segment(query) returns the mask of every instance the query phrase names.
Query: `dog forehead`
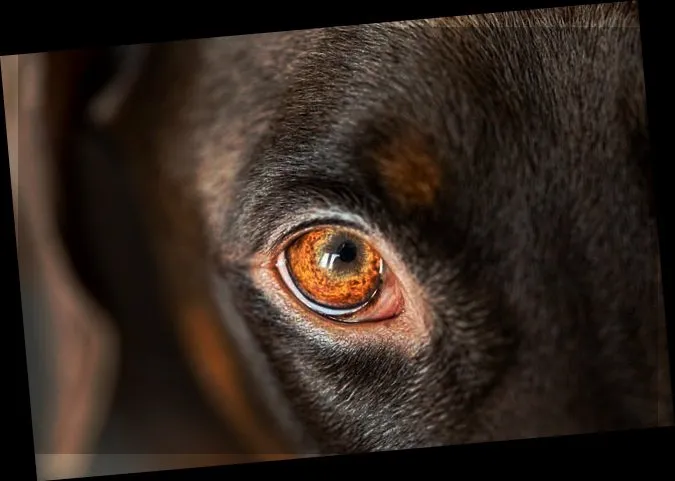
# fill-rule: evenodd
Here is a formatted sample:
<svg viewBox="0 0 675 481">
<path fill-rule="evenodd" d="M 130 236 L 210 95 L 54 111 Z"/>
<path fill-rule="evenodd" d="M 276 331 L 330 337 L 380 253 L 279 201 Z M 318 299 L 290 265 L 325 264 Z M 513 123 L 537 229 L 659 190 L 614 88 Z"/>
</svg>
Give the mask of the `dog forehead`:
<svg viewBox="0 0 675 481">
<path fill-rule="evenodd" d="M 494 20 L 477 29 L 464 29 L 467 20 L 446 19 L 442 21 L 420 21 L 329 29 L 318 36 L 312 47 L 302 54 L 303 59 L 285 80 L 288 84 L 279 124 L 302 131 L 308 138 L 343 131 L 333 139 L 340 139 L 359 132 L 363 138 L 367 127 L 380 131 L 382 143 L 375 156 L 386 161 L 377 163 L 385 168 L 384 176 L 393 179 L 422 177 L 434 185 L 437 172 L 432 163 L 434 154 L 422 138 L 450 136 L 455 143 L 465 142 L 461 137 L 468 126 L 482 118 L 490 117 L 495 123 L 494 128 L 504 128 L 509 122 L 500 122 L 499 116 L 524 117 L 546 116 L 546 112 L 556 111 L 558 117 L 582 111 L 588 101 L 606 105 L 612 99 L 600 95 L 602 90 L 612 95 L 625 71 L 640 73 L 632 51 L 625 50 L 620 40 L 608 46 L 603 34 L 584 28 L 553 31 L 546 27 L 517 28 L 501 26 Z M 570 125 L 574 119 L 561 118 L 549 120 Z M 420 191 L 414 195 L 419 200 L 432 198 Z M 295 135 L 286 137 L 295 141 L 304 140 Z M 626 61 L 622 64 L 617 61 L 621 56 Z M 362 160 L 356 156 L 352 163 Z"/>
<path fill-rule="evenodd" d="M 198 85 L 192 102 L 204 104 L 205 110 L 227 109 L 222 100 L 224 92 L 252 98 L 253 102 L 271 105 L 274 94 L 283 91 L 294 103 L 311 102 L 319 108 L 330 96 L 353 95 L 361 99 L 378 91 L 399 90 L 402 95 L 413 81 L 423 88 L 425 83 L 472 84 L 492 75 L 496 87 L 519 83 L 518 69 L 535 71 L 545 69 L 544 60 L 582 61 L 591 53 L 595 56 L 606 55 L 607 45 L 602 45 L 600 27 L 639 26 L 635 1 L 597 6 L 586 6 L 407 21 L 258 34 L 199 40 L 194 55 L 201 60 L 190 67 Z M 573 34 L 573 30 L 585 30 L 584 34 Z M 426 84 L 427 90 L 438 88 Z"/>
<path fill-rule="evenodd" d="M 438 192 L 444 190 L 443 163 L 461 164 L 461 157 L 440 156 L 429 140 L 449 134 L 441 129 L 450 126 L 451 142 L 466 145 L 465 151 L 474 148 L 477 133 L 466 131 L 478 119 L 496 115 L 490 105 L 510 103 L 518 115 L 524 115 L 513 89 L 536 100 L 535 80 L 555 75 L 537 60 L 543 57 L 529 42 L 533 31 L 540 40 L 560 38 L 559 46 L 551 48 L 549 57 L 564 56 L 573 61 L 569 39 L 574 29 L 551 31 L 550 26 L 570 26 L 588 33 L 575 34 L 593 43 L 592 26 L 637 26 L 635 10 L 629 3 L 616 6 L 586 7 L 401 22 L 262 34 L 196 41 L 196 49 L 185 57 L 193 67 L 190 93 L 182 91 L 187 114 L 193 121 L 191 130 L 199 160 L 197 166 L 204 180 L 200 185 L 216 211 L 222 211 L 223 196 L 242 165 L 264 164 L 260 182 L 283 178 L 292 172 L 292 177 L 352 179 L 374 166 L 389 195 L 393 193 L 403 207 L 430 206 L 438 200 Z M 369 122 L 379 123 L 386 134 L 372 150 L 371 163 L 358 156 L 345 155 L 344 143 L 339 154 L 329 152 L 331 146 L 317 143 L 317 130 L 325 130 L 329 143 L 354 142 L 355 134 Z M 286 157 L 277 155 L 278 144 L 270 148 L 272 163 L 263 161 L 255 147 L 273 128 L 281 131 Z M 296 154 L 300 145 L 310 145 L 317 152 L 309 163 Z M 561 66 L 559 86 L 583 85 L 581 77 L 572 80 Z M 384 115 L 408 119 L 390 130 Z M 600 72 L 587 58 L 578 57 L 585 65 L 572 67 Z M 461 102 L 468 92 L 482 109 L 471 109 L 471 102 Z M 258 191 L 269 194 L 273 189 L 266 187 Z M 567 97 L 558 90 L 559 100 Z M 438 131 L 428 132 L 430 124 Z M 494 128 L 505 128 L 506 122 Z"/>
</svg>

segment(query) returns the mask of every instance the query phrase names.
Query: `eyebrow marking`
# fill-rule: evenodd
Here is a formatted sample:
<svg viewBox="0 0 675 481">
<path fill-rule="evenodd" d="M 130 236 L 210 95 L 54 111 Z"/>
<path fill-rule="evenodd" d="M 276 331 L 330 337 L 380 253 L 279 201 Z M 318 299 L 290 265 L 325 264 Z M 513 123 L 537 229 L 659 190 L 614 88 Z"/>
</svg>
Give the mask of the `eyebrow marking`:
<svg viewBox="0 0 675 481">
<path fill-rule="evenodd" d="M 387 189 L 388 194 L 402 207 L 406 209 L 412 209 L 418 207 L 429 207 L 434 203 L 441 183 L 441 170 L 431 150 L 430 142 L 426 140 L 424 136 L 414 131 L 408 131 L 401 135 L 396 135 L 388 142 L 378 148 L 371 154 L 379 175 Z"/>
</svg>

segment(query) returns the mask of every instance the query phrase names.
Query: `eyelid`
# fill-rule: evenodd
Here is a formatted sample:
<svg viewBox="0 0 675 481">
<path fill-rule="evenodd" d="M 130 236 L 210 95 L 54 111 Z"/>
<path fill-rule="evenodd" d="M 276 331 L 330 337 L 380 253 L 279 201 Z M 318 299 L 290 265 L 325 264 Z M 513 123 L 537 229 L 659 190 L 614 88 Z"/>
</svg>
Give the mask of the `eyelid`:
<svg viewBox="0 0 675 481">
<path fill-rule="evenodd" d="M 304 233 L 321 225 L 337 225 L 352 230 L 362 236 L 373 237 L 378 237 L 366 221 L 360 216 L 350 213 L 337 210 L 323 209 L 312 209 L 300 215 L 294 216 L 294 221 L 291 223 L 284 223 L 274 229 L 271 233 L 263 249 L 263 254 L 272 256 L 276 254 Z"/>
</svg>

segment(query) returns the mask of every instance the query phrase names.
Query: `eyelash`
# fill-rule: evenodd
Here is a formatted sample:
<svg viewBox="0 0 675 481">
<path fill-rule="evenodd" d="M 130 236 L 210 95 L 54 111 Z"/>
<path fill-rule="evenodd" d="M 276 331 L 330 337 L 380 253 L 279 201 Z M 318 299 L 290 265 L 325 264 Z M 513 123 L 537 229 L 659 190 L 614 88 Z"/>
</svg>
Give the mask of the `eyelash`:
<svg viewBox="0 0 675 481">
<path fill-rule="evenodd" d="M 293 226 L 281 229 L 278 233 L 273 234 L 272 238 L 266 251 L 271 255 L 278 254 L 282 252 L 296 240 L 304 234 L 317 227 L 324 225 L 340 227 L 358 232 L 362 231 L 363 227 L 360 223 L 340 218 L 323 218 L 317 217 Z"/>
</svg>

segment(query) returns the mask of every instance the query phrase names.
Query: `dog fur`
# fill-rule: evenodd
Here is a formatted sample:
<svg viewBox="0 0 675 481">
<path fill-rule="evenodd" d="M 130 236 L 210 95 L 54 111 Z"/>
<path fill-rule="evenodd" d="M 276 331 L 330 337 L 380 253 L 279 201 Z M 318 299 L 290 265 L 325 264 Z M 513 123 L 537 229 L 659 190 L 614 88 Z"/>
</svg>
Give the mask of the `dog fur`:
<svg viewBox="0 0 675 481">
<path fill-rule="evenodd" d="M 635 2 L 174 42 L 150 46 L 136 81 L 105 128 L 115 141 L 140 193 L 175 318 L 173 333 L 205 395 L 232 424 L 247 417 L 246 406 L 224 387 L 234 375 L 232 369 L 213 367 L 226 362 L 228 348 L 216 340 L 236 319 L 249 336 L 249 360 L 261 374 L 281 431 L 295 431 L 296 453 L 347 453 L 666 425 L 672 422 L 656 229 L 648 163 L 649 148 L 639 26 Z M 359 217 L 389 244 L 420 293 L 420 313 L 430 324 L 426 334 L 401 348 L 388 332 L 361 342 L 357 336 L 307 324 L 298 312 L 282 307 L 251 272 L 250 264 L 269 248 L 271 235 L 300 225 L 311 210 Z M 211 284 L 211 271 L 230 292 L 227 316 L 213 307 L 220 293 Z"/>
</svg>

